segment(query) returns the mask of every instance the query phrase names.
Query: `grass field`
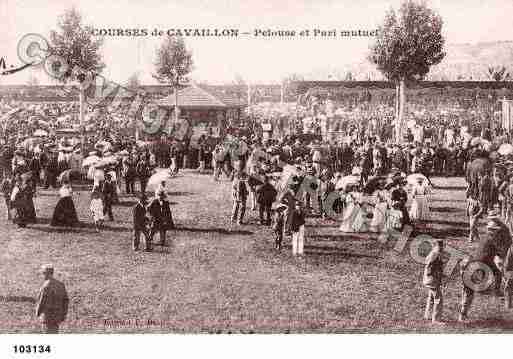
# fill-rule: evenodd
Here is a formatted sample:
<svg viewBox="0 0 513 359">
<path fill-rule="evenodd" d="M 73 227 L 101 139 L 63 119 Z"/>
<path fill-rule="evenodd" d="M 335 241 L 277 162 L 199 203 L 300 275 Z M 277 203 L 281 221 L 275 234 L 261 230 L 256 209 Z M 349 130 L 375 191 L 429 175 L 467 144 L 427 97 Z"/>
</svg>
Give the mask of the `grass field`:
<svg viewBox="0 0 513 359">
<path fill-rule="evenodd" d="M 271 231 L 256 224 L 257 212 L 248 211 L 249 224 L 240 227 L 229 222 L 231 199 L 228 181 L 214 183 L 210 177 L 189 172 L 180 175 L 174 180 L 171 199 L 177 230 L 169 232 L 170 247 L 156 247 L 153 253 L 131 251 L 131 206 L 135 203 L 133 197 L 121 197 L 122 204 L 114 209 L 115 218 L 102 233 L 95 233 L 88 210 L 89 196 L 87 191 L 75 191 L 74 200 L 83 226 L 72 230 L 58 230 L 48 225 L 57 197 L 56 190 L 39 190 L 35 200 L 39 223 L 22 230 L 1 218 L 0 331 L 4 333 L 32 333 L 40 330 L 34 315 L 34 300 L 41 281 L 37 269 L 44 263 L 54 263 L 57 278 L 65 282 L 71 299 L 69 315 L 61 330 L 69 333 L 178 332 L 366 332 L 379 333 L 402 332 L 499 332 L 513 329 L 513 314 L 504 311 L 501 298 L 477 295 L 470 313 L 471 321 L 465 325 L 456 322 L 460 298 L 460 284 L 455 274 L 444 290 L 445 299 L 444 317 L 448 325 L 434 327 L 422 319 L 426 294 L 421 284 L 422 266 L 414 262 L 406 252 L 398 254 L 369 235 L 341 235 L 337 223 L 314 218 L 307 220 L 306 259 L 300 260 L 292 258 L 289 242 L 280 254 L 273 250 Z M 445 185 L 434 192 L 431 204 L 434 216 L 425 232 L 446 239 L 449 244 L 469 252 L 472 248 L 466 242 L 468 227 L 464 212 L 463 179 L 435 179 L 435 184 Z"/>
</svg>

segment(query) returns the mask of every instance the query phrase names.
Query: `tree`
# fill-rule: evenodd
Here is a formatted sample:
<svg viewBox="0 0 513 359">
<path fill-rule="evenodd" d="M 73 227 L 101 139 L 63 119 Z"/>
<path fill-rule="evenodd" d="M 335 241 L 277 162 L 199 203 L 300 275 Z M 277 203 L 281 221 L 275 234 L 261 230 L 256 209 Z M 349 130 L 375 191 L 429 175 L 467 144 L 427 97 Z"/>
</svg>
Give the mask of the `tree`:
<svg viewBox="0 0 513 359">
<path fill-rule="evenodd" d="M 78 83 L 79 87 L 80 117 L 80 122 L 82 133 L 82 145 L 85 140 L 84 129 L 84 97 L 85 87 L 91 84 L 86 78 L 93 78 L 104 69 L 105 65 L 102 60 L 100 49 L 103 43 L 103 39 L 92 36 L 92 27 L 82 24 L 82 16 L 75 7 L 65 11 L 58 21 L 58 30 L 52 30 L 50 33 L 50 54 L 63 62 L 53 61 L 51 71 L 53 77 L 62 83 Z"/>
<path fill-rule="evenodd" d="M 300 74 L 296 73 L 291 73 L 284 78 L 282 82 L 282 101 L 281 99 L 282 103 L 284 100 L 283 98 L 289 96 L 296 99 L 299 94 L 299 82 L 305 81 L 304 80 L 304 76 Z"/>
<path fill-rule="evenodd" d="M 192 53 L 186 47 L 183 37 L 179 36 L 167 36 L 164 40 L 156 52 L 156 59 L 154 63 L 156 71 L 153 75 L 154 78 L 161 83 L 169 84 L 174 88 L 175 96 L 175 106 L 174 111 L 176 120 L 178 120 L 178 90 L 181 83 L 187 79 L 187 75 L 192 71 L 193 67 Z"/>
<path fill-rule="evenodd" d="M 405 0 L 399 10 L 399 17 L 392 8 L 386 15 L 383 23 L 379 28 L 378 36 L 371 47 L 369 59 L 388 80 L 396 83 L 396 141 L 401 140 L 404 118 L 405 92 L 406 83 L 421 80 L 428 74 L 430 67 L 440 63 L 445 56 L 444 47 L 445 40 L 442 35 L 442 28 L 443 22 L 440 16 L 422 2 L 414 0 Z"/>
<path fill-rule="evenodd" d="M 240 103 L 242 101 L 243 95 L 248 92 L 247 91 L 248 86 L 243 78 L 240 74 L 236 74 L 234 79 L 233 84 L 235 91 L 235 93 Z"/>
<path fill-rule="evenodd" d="M 136 91 L 138 90 L 141 85 L 139 76 L 139 72 L 134 72 L 128 79 L 126 83 L 126 87 L 131 90 Z"/>
<path fill-rule="evenodd" d="M 500 67 L 489 66 L 488 69 L 488 74 L 490 79 L 498 82 L 502 81 L 506 81 L 511 79 L 511 74 L 506 70 L 508 69 L 504 66 Z"/>
</svg>

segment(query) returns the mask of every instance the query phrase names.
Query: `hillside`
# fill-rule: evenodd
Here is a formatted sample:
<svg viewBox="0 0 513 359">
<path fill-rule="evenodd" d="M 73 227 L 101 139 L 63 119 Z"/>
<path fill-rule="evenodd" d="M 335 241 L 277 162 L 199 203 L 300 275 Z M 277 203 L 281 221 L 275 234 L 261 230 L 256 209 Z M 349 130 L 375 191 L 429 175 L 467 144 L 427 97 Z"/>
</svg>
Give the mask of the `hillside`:
<svg viewBox="0 0 513 359">
<path fill-rule="evenodd" d="M 472 44 L 452 44 L 446 45 L 446 56 L 442 63 L 434 67 L 426 79 L 435 81 L 446 80 L 489 80 L 488 71 L 488 66 L 506 66 L 513 77 L 513 41 L 504 41 L 500 42 L 488 42 Z M 333 68 L 324 68 L 314 69 L 305 75 L 305 79 L 310 80 L 345 80 L 348 73 L 351 72 L 354 80 L 383 80 L 382 76 L 377 69 L 364 58 L 361 62 L 348 64 Z"/>
</svg>

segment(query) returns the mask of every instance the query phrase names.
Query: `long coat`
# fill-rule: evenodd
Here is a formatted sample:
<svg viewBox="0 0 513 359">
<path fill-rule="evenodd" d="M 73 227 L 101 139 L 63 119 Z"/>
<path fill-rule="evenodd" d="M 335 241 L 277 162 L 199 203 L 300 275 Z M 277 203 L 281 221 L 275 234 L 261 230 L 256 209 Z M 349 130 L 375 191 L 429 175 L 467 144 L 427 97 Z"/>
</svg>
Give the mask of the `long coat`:
<svg viewBox="0 0 513 359">
<path fill-rule="evenodd" d="M 162 200 L 162 205 L 158 199 L 154 199 L 148 207 L 148 211 L 150 215 L 151 219 L 151 226 L 153 230 L 163 230 L 172 229 L 174 226 L 172 215 L 169 202 L 166 200 Z"/>
</svg>

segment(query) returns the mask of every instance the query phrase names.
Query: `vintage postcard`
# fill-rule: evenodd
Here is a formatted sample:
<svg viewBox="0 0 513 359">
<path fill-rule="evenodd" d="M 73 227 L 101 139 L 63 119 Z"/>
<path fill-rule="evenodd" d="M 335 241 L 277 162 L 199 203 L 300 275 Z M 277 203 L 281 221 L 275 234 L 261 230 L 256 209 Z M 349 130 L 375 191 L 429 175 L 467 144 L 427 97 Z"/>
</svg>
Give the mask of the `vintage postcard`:
<svg viewBox="0 0 513 359">
<path fill-rule="evenodd" d="M 513 329 L 513 226 L 513 1 L 493 0 L 484 5 L 478 0 L 251 1 L 220 0 L 74 1 L 0 0 L 0 176 L 2 200 L 0 206 L 0 334 L 174 334 L 487 333 L 510 333 Z M 19 343 L 8 350 L 13 355 L 25 353 L 50 354 L 52 346 Z"/>
</svg>

